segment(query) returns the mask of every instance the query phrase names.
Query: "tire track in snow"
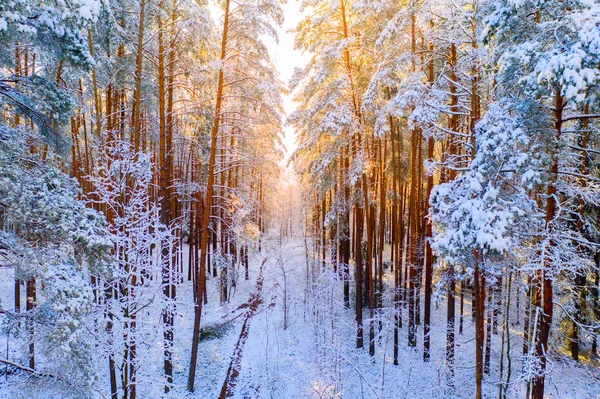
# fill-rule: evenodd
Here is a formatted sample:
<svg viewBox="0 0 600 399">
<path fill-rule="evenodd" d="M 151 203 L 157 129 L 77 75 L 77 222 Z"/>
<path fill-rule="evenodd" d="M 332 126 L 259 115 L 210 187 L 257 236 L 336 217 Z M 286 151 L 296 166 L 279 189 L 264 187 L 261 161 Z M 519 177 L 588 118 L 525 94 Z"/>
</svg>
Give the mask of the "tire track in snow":
<svg viewBox="0 0 600 399">
<path fill-rule="evenodd" d="M 250 297 L 244 306 L 248 308 L 239 337 L 233 352 L 231 360 L 220 394 L 219 399 L 225 399 L 233 396 L 237 379 L 240 373 L 241 363 L 243 356 L 243 349 L 248 337 L 251 318 L 256 314 L 259 307 L 263 302 L 262 296 L 263 282 L 263 272 L 264 266 L 268 258 L 265 258 L 262 262 L 256 284 L 256 291 Z"/>
</svg>

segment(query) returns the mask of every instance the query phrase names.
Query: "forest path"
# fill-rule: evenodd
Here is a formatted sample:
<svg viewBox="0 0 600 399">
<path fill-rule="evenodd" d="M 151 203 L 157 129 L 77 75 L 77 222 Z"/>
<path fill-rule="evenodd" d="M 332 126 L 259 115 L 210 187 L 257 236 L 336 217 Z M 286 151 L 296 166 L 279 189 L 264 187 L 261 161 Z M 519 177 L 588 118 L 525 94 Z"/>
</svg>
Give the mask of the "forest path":
<svg viewBox="0 0 600 399">
<path fill-rule="evenodd" d="M 233 396 L 237 379 L 240 373 L 241 363 L 243 356 L 243 350 L 249 334 L 250 326 L 250 322 L 252 318 L 257 312 L 260 305 L 263 304 L 262 292 L 264 283 L 263 273 L 265 264 L 269 258 L 265 257 L 261 264 L 259 274 L 256 283 L 256 289 L 251 295 L 247 302 L 240 306 L 240 308 L 248 308 L 246 315 L 235 347 L 230 362 L 225 379 L 222 386 L 219 398 L 222 399 L 229 398 Z"/>
<path fill-rule="evenodd" d="M 313 332 L 310 327 L 310 317 L 305 313 L 306 289 L 306 255 L 302 236 L 282 237 L 277 232 L 271 231 L 264 240 L 262 255 L 269 258 L 264 268 L 263 305 L 252 319 L 252 328 L 248 335 L 239 375 L 236 384 L 229 397 L 244 399 L 273 398 L 313 398 L 310 392 L 314 372 L 318 370 L 313 361 L 315 354 L 312 347 Z"/>
</svg>

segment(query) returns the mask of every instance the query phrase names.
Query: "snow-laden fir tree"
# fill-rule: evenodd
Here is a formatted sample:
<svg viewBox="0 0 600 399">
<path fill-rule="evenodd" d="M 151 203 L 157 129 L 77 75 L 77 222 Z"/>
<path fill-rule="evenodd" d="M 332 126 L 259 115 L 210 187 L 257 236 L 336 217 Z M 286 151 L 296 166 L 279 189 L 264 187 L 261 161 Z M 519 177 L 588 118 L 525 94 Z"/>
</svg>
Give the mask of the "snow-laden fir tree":
<svg viewBox="0 0 600 399">
<path fill-rule="evenodd" d="M 107 255 L 112 243 L 104 216 L 87 207 L 84 201 L 78 199 L 80 192 L 77 183 L 58 169 L 59 159 L 55 155 L 30 151 L 32 147 L 43 146 L 43 141 L 33 133 L 0 126 L 0 203 L 2 207 L 2 226 L 0 244 L 3 261 L 15 270 L 15 290 L 20 291 L 21 282 L 26 282 L 26 310 L 21 310 L 21 298 L 16 297 L 15 307 L 2 303 L 3 332 L 16 339 L 12 345 L 23 345 L 22 350 L 12 347 L 10 362 L 26 366 L 31 377 L 13 388 L 36 394 L 37 390 L 56 390 L 62 394 L 87 397 L 98 375 L 93 362 L 93 340 L 91 317 L 93 310 L 94 289 L 89 276 L 111 276 L 110 260 Z M 36 375 L 50 375 L 40 379 Z"/>
</svg>

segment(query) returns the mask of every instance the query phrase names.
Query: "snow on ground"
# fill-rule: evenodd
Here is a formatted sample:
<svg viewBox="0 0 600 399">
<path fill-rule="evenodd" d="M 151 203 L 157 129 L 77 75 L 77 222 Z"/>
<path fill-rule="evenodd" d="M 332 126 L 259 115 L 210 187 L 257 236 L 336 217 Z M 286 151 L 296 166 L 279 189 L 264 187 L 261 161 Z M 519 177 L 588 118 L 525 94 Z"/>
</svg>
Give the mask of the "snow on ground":
<svg viewBox="0 0 600 399">
<path fill-rule="evenodd" d="M 393 365 L 393 334 L 391 309 L 384 310 L 379 317 L 382 327 L 375 356 L 368 355 L 368 310 L 364 312 L 365 348 L 355 349 L 354 309 L 344 309 L 341 280 L 328 266 L 311 266 L 303 238 L 298 236 L 281 240 L 274 234 L 263 242 L 263 251 L 251 253 L 250 279 L 245 281 L 242 273 L 229 303 L 219 304 L 218 280 L 211 277 L 207 282 L 209 298 L 202 317 L 202 327 L 226 325 L 218 336 L 200 342 L 196 390 L 193 394 L 186 391 L 193 320 L 191 283 L 185 280 L 177 292 L 179 300 L 175 330 L 175 390 L 166 397 L 162 392 L 162 344 L 159 326 L 160 300 L 148 312 L 148 318 L 156 323 L 156 333 L 148 335 L 151 355 L 140 371 L 140 398 L 219 398 L 248 308 L 239 309 L 256 291 L 260 267 L 264 262 L 262 302 L 247 322 L 248 336 L 241 350 L 241 360 L 232 390 L 233 398 L 469 398 L 474 396 L 474 328 L 470 313 L 470 302 L 465 303 L 464 334 L 457 335 L 456 368 L 453 391 L 449 386 L 444 363 L 446 311 L 443 298 L 432 310 L 432 356 L 428 364 L 422 361 L 422 327 L 418 330 L 419 345 L 412 349 L 407 346 L 406 325 L 400 332 L 400 346 L 399 365 Z M 567 357 L 554 356 L 550 368 L 547 393 L 551 398 L 600 398 L 600 372 L 597 365 L 576 364 Z M 497 371 L 501 334 L 492 336 L 492 375 L 484 380 L 485 397 L 497 397 Z M 511 327 L 511 350 L 514 381 L 520 373 L 522 340 L 519 335 L 520 324 Z M 5 307 L 12 302 L 12 275 L 10 270 L 0 269 L 0 299 Z M 25 397 L 16 395 L 3 378 L 0 382 L 0 398 Z M 524 383 L 515 384 L 509 392 L 509 397 L 524 397 Z M 18 348 L 13 342 L 8 357 L 13 358 Z M 390 274 L 385 276 L 388 289 L 393 282 Z M 107 381 L 106 369 L 100 373 L 100 381 Z M 98 393 L 97 398 L 106 397 L 106 387 Z M 386 305 L 391 304 L 389 288 L 386 293 Z M 107 367 L 105 359 L 100 358 L 99 368 Z M 3 335 L 0 345 L 6 349 L 6 339 Z M 49 398 L 40 391 L 39 399 Z M 287 312 L 283 310 L 286 297 Z"/>
<path fill-rule="evenodd" d="M 268 239 L 262 254 L 255 254 L 250 282 L 243 282 L 231 303 L 226 307 L 230 310 L 248 298 L 254 287 L 259 265 L 266 258 L 264 274 L 263 304 L 251 321 L 248 339 L 243 350 L 240 372 L 234 391 L 234 398 L 409 398 L 474 397 L 474 326 L 470 314 L 470 301 L 465 303 L 464 333 L 456 338 L 456 371 L 453 390 L 448 386 L 444 361 L 446 308 L 443 299 L 432 311 L 432 356 L 428 364 L 422 361 L 422 328 L 418 330 L 419 344 L 414 350 L 407 346 L 406 325 L 400 332 L 399 366 L 393 365 L 393 342 L 392 315 L 388 309 L 380 317 L 383 327 L 375 357 L 369 357 L 367 339 L 363 349 L 356 349 L 354 311 L 343 308 L 341 282 L 334 273 L 323 270 L 315 283 L 307 287 L 307 267 L 304 244 L 301 236 L 279 242 L 276 238 Z M 600 373 L 597 366 L 576 364 L 563 356 L 553 360 L 548 381 L 548 396 L 559 398 L 600 398 Z M 197 380 L 198 389 L 195 397 L 218 397 L 242 323 L 240 318 L 222 339 L 201 343 L 200 374 Z M 522 341 L 519 337 L 520 326 L 516 325 L 511 329 L 512 382 L 519 373 Z M 501 335 L 492 336 L 492 376 L 500 375 L 497 369 Z M 497 397 L 497 379 L 488 376 L 483 384 L 486 397 Z M 213 305 L 204 317 L 206 323 L 218 320 L 226 312 L 216 310 Z M 509 392 L 509 397 L 524 397 L 524 383 L 518 382 Z M 288 318 L 285 330 L 283 305 L 284 291 L 287 295 Z M 365 338 L 368 337 L 368 312 L 365 312 Z M 387 276 L 388 287 L 392 282 L 391 276 Z"/>
</svg>

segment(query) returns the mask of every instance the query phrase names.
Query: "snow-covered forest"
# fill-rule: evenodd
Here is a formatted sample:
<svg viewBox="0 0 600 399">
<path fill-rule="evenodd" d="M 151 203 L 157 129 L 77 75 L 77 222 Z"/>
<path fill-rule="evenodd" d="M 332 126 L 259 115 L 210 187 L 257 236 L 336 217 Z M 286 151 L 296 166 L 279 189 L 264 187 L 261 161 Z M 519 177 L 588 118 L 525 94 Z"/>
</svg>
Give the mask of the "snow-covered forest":
<svg viewBox="0 0 600 399">
<path fill-rule="evenodd" d="M 183 398 L 600 398 L 600 0 L 65 0 L 0 0 L 0 398 L 106 398 L 110 399 Z"/>
</svg>

